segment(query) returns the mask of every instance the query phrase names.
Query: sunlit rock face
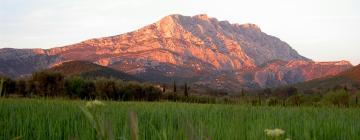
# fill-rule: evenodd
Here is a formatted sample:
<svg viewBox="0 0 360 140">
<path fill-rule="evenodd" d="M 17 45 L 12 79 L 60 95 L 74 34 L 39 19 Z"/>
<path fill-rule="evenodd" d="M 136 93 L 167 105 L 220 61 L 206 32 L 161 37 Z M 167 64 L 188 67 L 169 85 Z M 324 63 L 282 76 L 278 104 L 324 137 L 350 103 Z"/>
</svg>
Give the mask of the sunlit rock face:
<svg viewBox="0 0 360 140">
<path fill-rule="evenodd" d="M 44 50 L 40 49 L 36 49 L 22 50 L 0 49 L 0 65 L 4 65 L 0 68 L 0 74 L 11 74 L 11 76 L 18 76 L 24 74 L 29 74 L 35 70 L 49 67 L 73 60 L 84 60 L 93 62 L 103 66 L 107 66 L 131 74 L 141 77 L 146 80 L 161 82 L 170 81 L 174 79 L 186 81 L 200 85 L 210 86 L 214 88 L 219 88 L 238 89 L 242 87 L 249 88 L 253 88 L 274 86 L 298 82 L 337 73 L 352 66 L 347 62 L 316 63 L 300 55 L 286 43 L 275 37 L 263 33 L 257 25 L 251 24 L 232 24 L 227 21 L 219 21 L 214 18 L 210 18 L 204 14 L 193 16 L 169 15 L 154 23 L 132 32 L 114 36 L 87 40 L 79 43 L 62 47 Z M 18 70 L 18 68 L 28 66 L 34 68 Z M 7 65 L 11 62 L 16 62 L 11 65 Z"/>
<path fill-rule="evenodd" d="M 257 69 L 254 73 L 254 82 L 258 84 L 259 87 L 271 87 L 296 83 L 310 80 L 327 76 L 335 75 L 339 73 L 352 67 L 350 63 L 346 61 L 332 62 L 320 62 L 322 63 L 307 61 L 299 60 L 287 61 L 289 62 L 281 61 L 276 61 L 269 63 L 262 67 L 257 68 Z"/>
<path fill-rule="evenodd" d="M 211 69 L 218 70 L 228 70 L 241 69 L 245 67 L 255 67 L 268 61 L 276 59 L 288 61 L 291 60 L 308 60 L 300 55 L 279 39 L 265 34 L 256 25 L 250 24 L 239 25 L 230 23 L 226 21 L 219 21 L 204 14 L 195 16 L 170 15 L 165 17 L 159 21 L 132 32 L 116 36 L 88 40 L 81 43 L 59 48 L 47 50 L 48 55 L 58 55 L 63 59 L 88 59 L 96 62 L 102 65 L 111 65 L 111 63 L 116 63 L 118 59 L 125 58 L 144 59 L 150 61 L 188 67 L 191 60 L 194 60 L 209 64 Z"/>
</svg>

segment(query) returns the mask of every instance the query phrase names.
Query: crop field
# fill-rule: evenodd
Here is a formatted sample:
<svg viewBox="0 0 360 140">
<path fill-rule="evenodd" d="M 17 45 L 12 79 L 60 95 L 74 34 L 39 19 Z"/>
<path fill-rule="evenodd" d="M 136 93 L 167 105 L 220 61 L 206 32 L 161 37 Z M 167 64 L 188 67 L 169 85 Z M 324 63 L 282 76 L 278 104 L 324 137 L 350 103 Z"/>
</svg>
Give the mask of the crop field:
<svg viewBox="0 0 360 140">
<path fill-rule="evenodd" d="M 306 139 L 329 140 L 343 139 L 350 140 L 360 140 L 360 108 L 338 108 L 316 107 L 276 107 L 237 105 L 205 104 L 197 104 L 166 102 L 121 102 L 103 101 L 101 106 L 97 106 L 93 113 L 95 115 L 104 122 L 103 129 L 115 139 L 132 139 L 131 134 L 132 128 L 128 117 L 129 112 L 135 112 L 136 127 L 138 139 L 155 140 L 210 139 L 221 140 L 230 139 L 234 140 L 239 139 L 261 140 L 267 138 L 265 130 L 278 128 L 284 130 L 284 138 L 288 138 L 292 140 L 302 140 Z M 97 139 L 97 132 L 88 118 L 82 109 L 86 105 L 86 101 L 67 100 L 55 99 L 0 99 L 0 139 L 74 139 L 78 140 L 85 139 Z"/>
</svg>

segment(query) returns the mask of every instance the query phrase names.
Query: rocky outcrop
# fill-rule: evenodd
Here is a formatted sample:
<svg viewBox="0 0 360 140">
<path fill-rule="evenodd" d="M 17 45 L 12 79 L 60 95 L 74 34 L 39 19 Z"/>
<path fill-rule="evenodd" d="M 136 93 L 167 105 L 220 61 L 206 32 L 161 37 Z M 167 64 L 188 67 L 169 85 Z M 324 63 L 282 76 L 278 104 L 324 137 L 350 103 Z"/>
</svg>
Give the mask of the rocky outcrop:
<svg viewBox="0 0 360 140">
<path fill-rule="evenodd" d="M 13 77 L 13 78 L 22 76 L 23 75 L 31 74 L 34 71 L 47 68 L 52 64 L 57 62 L 61 60 L 56 56 L 51 56 L 46 54 L 44 50 L 40 49 L 19 49 L 3 48 L 5 49 L 0 49 L 0 75 L 4 75 L 9 77 Z"/>
<path fill-rule="evenodd" d="M 310 80 L 327 76 L 335 75 L 339 73 L 352 67 L 350 63 L 346 61 L 332 62 L 314 62 L 304 61 L 294 60 L 296 61 L 282 62 L 275 62 L 267 64 L 264 66 L 257 69 L 254 73 L 254 82 L 256 83 L 261 87 L 270 87 L 286 85 Z"/>
<path fill-rule="evenodd" d="M 180 80 L 189 81 L 201 85 L 209 85 L 219 88 L 226 87 L 221 85 L 230 86 L 235 89 L 239 87 L 265 87 L 293 83 L 327 75 L 337 73 L 351 66 L 351 64 L 326 63 L 316 63 L 300 55 L 286 43 L 275 37 L 263 33 L 257 25 L 251 24 L 232 24 L 227 21 L 219 21 L 214 18 L 210 18 L 204 14 L 193 16 L 169 15 L 154 23 L 135 31 L 119 35 L 88 40 L 75 44 L 62 47 L 44 50 L 40 49 L 18 50 L 20 49 L 0 49 L 0 65 L 4 65 L 0 69 L 0 73 L 15 76 L 30 73 L 38 69 L 54 66 L 69 61 L 78 60 L 89 61 L 153 81 L 163 81 L 176 79 Z M 11 62 L 17 62 L 10 65 L 8 64 Z M 32 67 L 28 69 L 22 69 L 26 67 Z"/>
<path fill-rule="evenodd" d="M 274 87 L 293 84 L 318 78 L 330 76 L 334 75 L 353 67 L 350 63 L 346 61 L 332 62 L 317 62 L 298 60 L 286 61 L 278 60 L 274 60 L 255 68 L 233 71 L 211 73 L 197 82 L 196 83 L 197 85 L 205 87 L 214 87 L 218 89 L 229 89 L 232 91 L 234 91 L 240 87 L 244 89 L 256 89 L 268 87 Z"/>
</svg>

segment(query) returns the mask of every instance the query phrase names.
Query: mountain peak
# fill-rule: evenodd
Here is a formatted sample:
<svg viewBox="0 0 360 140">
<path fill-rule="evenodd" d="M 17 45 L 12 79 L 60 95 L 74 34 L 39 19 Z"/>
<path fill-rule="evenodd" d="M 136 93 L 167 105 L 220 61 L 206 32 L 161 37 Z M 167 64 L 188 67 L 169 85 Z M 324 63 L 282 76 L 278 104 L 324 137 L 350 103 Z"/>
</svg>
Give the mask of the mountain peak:
<svg viewBox="0 0 360 140">
<path fill-rule="evenodd" d="M 200 20 L 209 21 L 210 19 L 214 19 L 216 18 L 211 18 L 206 14 L 200 14 L 193 16 L 186 16 L 179 14 L 172 14 L 164 17 L 159 21 L 157 23 L 161 22 L 164 23 L 172 23 L 187 22 L 196 20 Z"/>
<path fill-rule="evenodd" d="M 193 18 L 196 18 L 204 20 L 208 20 L 209 18 L 207 14 L 201 14 L 193 16 Z"/>
<path fill-rule="evenodd" d="M 170 18 L 177 19 L 186 17 L 190 18 L 194 18 L 203 19 L 205 20 L 210 18 L 209 17 L 207 14 L 200 14 L 192 16 L 187 16 L 179 14 L 171 14 L 169 15 L 168 15 L 162 18 L 163 19 L 161 20 Z"/>
<path fill-rule="evenodd" d="M 258 25 L 250 23 L 245 23 L 247 24 L 236 25 L 239 27 L 245 29 L 250 29 L 258 31 L 261 31 L 260 27 Z"/>
<path fill-rule="evenodd" d="M 178 19 L 182 17 L 186 17 L 185 16 L 178 14 L 170 14 L 172 15 L 168 15 L 160 19 L 162 20 L 158 21 L 159 22 L 169 21 L 173 21 Z"/>
</svg>

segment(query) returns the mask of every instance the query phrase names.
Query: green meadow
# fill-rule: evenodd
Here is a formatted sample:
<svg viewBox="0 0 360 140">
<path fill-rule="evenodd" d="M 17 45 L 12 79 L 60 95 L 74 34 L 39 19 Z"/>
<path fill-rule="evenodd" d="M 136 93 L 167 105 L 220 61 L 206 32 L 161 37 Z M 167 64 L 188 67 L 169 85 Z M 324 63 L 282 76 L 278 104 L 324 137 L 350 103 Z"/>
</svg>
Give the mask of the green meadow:
<svg viewBox="0 0 360 140">
<path fill-rule="evenodd" d="M 128 113 L 131 111 L 136 113 L 137 136 L 139 139 L 156 140 L 161 139 L 165 140 L 184 139 L 216 139 L 220 140 L 229 139 L 253 139 L 255 140 L 266 139 L 264 129 L 270 129 L 279 128 L 285 131 L 285 137 L 294 140 L 313 139 L 324 140 L 335 139 L 360 140 L 360 108 L 335 108 L 313 107 L 276 107 L 237 105 L 205 104 L 197 104 L 166 102 L 121 102 L 103 101 L 104 105 L 97 108 L 96 113 L 107 125 L 106 131 L 110 131 L 113 135 L 114 139 L 131 139 L 128 118 Z M 85 101 L 50 99 L 0 99 L 0 139 L 42 139 L 46 140 L 51 139 L 96 139 L 96 132 L 80 108 L 86 104 Z"/>
</svg>

